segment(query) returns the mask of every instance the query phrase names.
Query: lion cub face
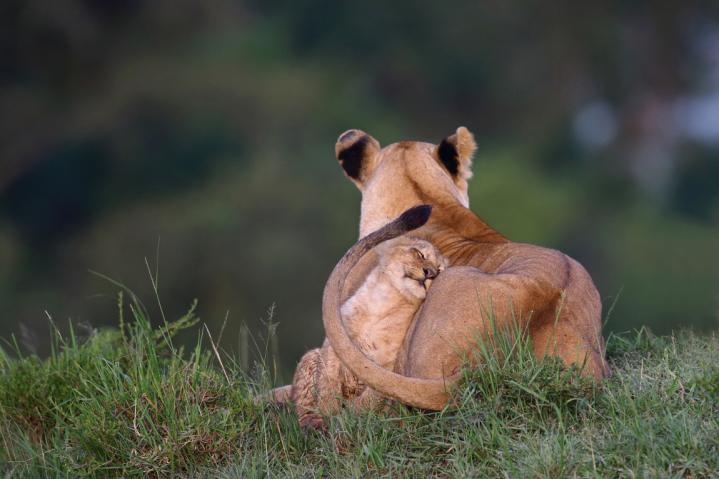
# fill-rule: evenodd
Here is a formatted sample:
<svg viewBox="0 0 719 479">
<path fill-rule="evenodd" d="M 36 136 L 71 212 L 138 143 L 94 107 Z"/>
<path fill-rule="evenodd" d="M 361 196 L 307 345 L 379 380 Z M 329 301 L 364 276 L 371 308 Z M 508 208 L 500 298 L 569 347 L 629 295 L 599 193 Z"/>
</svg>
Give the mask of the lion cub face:
<svg viewBox="0 0 719 479">
<path fill-rule="evenodd" d="M 383 273 L 388 276 L 391 283 L 401 294 L 409 299 L 423 300 L 434 278 L 447 267 L 447 259 L 429 242 L 414 237 L 400 237 L 385 242 L 376 247 L 379 255 L 379 266 Z"/>
</svg>

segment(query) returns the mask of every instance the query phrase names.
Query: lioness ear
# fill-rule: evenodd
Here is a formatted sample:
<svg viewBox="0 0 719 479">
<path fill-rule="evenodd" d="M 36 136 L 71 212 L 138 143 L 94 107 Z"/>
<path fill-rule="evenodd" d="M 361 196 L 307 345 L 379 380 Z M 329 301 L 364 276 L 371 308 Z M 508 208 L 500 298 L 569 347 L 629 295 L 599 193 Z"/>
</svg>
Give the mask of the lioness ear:
<svg viewBox="0 0 719 479">
<path fill-rule="evenodd" d="M 458 127 L 455 133 L 442 140 L 436 149 L 436 156 L 452 177 L 458 184 L 472 177 L 471 167 L 472 159 L 477 147 L 472 133 L 466 127 Z"/>
<path fill-rule="evenodd" d="M 340 135 L 335 146 L 335 150 L 336 156 L 348 178 L 361 188 L 362 183 L 367 179 L 375 164 L 375 161 L 380 150 L 380 145 L 378 141 L 371 136 L 361 130 L 351 129 Z"/>
</svg>

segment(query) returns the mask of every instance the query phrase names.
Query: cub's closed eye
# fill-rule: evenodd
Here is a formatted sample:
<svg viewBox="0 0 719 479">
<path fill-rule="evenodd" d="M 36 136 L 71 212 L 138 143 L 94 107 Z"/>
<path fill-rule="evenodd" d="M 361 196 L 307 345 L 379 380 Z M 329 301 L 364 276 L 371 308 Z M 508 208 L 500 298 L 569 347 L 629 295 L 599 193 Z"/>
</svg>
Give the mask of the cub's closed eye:
<svg viewBox="0 0 719 479">
<path fill-rule="evenodd" d="M 412 248 L 412 252 L 418 257 L 418 259 L 424 260 L 425 258 L 424 254 L 419 250 L 415 248 Z"/>
</svg>

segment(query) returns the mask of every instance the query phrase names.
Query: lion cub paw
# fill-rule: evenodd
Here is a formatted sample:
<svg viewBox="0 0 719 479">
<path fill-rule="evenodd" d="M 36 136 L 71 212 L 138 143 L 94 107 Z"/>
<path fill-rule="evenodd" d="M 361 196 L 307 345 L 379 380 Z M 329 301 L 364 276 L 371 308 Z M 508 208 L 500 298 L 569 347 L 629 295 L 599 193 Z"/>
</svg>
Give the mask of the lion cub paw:
<svg viewBox="0 0 719 479">
<path fill-rule="evenodd" d="M 322 433 L 327 433 L 327 427 L 321 415 L 314 413 L 309 413 L 300 418 L 299 421 L 300 426 L 304 433 L 307 434 L 314 431 Z"/>
</svg>

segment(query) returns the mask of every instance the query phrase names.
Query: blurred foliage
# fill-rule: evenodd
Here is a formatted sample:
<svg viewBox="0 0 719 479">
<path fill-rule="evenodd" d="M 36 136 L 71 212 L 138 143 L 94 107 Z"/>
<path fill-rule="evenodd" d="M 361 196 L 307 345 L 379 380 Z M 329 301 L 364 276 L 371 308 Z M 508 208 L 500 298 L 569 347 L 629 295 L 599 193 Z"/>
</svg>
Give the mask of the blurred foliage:
<svg viewBox="0 0 719 479">
<path fill-rule="evenodd" d="M 517 2 L 291 2 L 58 0 L 51 2 L 8 0 L 0 9 L 0 337 L 23 331 L 28 346 L 42 348 L 31 332 L 46 329 L 46 317 L 112 325 L 116 287 L 87 272 L 97 270 L 131 287 L 151 305 L 152 291 L 145 263 L 159 263 L 159 290 L 167 311 L 176 316 L 198 297 L 200 317 L 218 331 L 227 318 L 222 344 L 236 350 L 242 321 L 255 330 L 269 305 L 276 303 L 283 357 L 288 365 L 321 339 L 320 297 L 326 275 L 357 234 L 359 195 L 343 177 L 332 155 L 335 138 L 347 128 L 363 128 L 385 144 L 402 139 L 438 141 L 462 123 L 476 133 L 480 146 L 470 187 L 472 209 L 512 239 L 563 249 L 581 261 L 593 275 L 608 307 L 622 291 L 606 328 L 620 331 L 647 324 L 661 333 L 684 325 L 706 330 L 716 326 L 719 307 L 719 141 L 699 137 L 680 120 L 694 111 L 681 105 L 710 105 L 701 96 L 719 90 L 719 59 L 711 56 L 711 45 L 719 46 L 718 7 L 707 2 Z"/>
</svg>

